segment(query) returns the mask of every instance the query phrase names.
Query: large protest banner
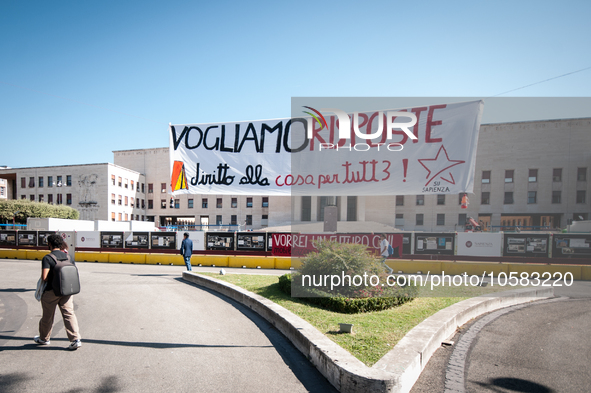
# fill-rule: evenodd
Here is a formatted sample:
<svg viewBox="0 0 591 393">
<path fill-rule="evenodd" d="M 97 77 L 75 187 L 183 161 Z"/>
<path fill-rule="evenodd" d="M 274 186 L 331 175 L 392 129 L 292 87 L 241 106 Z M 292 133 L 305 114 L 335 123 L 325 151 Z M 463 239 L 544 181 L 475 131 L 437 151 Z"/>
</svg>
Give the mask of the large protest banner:
<svg viewBox="0 0 591 393">
<path fill-rule="evenodd" d="M 333 109 L 305 107 L 302 112 L 313 116 L 270 120 L 221 123 L 170 125 L 170 155 L 172 194 L 299 195 L 380 195 L 454 194 L 472 191 L 477 142 L 483 106 L 482 100 L 393 110 L 345 114 Z"/>
</svg>

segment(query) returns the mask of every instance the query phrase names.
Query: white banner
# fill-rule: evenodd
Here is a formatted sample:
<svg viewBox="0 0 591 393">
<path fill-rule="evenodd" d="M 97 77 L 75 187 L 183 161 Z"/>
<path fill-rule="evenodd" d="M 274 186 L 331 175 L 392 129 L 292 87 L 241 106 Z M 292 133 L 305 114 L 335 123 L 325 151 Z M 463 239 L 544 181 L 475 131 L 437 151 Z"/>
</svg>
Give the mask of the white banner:
<svg viewBox="0 0 591 393">
<path fill-rule="evenodd" d="M 171 188 L 173 194 L 292 195 L 385 195 L 458 194 L 462 192 L 472 192 L 478 134 L 483 107 L 482 100 L 462 103 L 435 105 L 397 110 L 346 114 L 338 109 L 308 108 L 313 117 L 230 123 L 170 125 L 170 150 Z M 343 130 L 338 129 L 341 123 L 345 124 Z"/>
<path fill-rule="evenodd" d="M 76 233 L 76 242 L 77 248 L 100 248 L 100 232 L 96 231 L 80 231 Z"/>
<path fill-rule="evenodd" d="M 483 233 L 459 232 L 457 235 L 457 255 L 466 256 L 483 256 L 500 257 L 502 254 L 502 238 L 501 233 Z"/>
</svg>

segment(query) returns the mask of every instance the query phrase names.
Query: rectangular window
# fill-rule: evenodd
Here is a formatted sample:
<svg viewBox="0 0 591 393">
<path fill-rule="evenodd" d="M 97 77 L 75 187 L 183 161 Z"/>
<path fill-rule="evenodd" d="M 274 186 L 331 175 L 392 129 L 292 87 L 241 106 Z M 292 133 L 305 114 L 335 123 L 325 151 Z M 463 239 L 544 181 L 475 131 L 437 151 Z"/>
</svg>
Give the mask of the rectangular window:
<svg viewBox="0 0 591 393">
<path fill-rule="evenodd" d="M 128 221 L 128 213 L 125 213 L 124 216 L 124 220 L 127 221 Z"/>
<path fill-rule="evenodd" d="M 63 198 L 62 194 L 57 194 L 56 197 L 56 201 L 57 205 L 59 205 L 63 204 Z"/>
<path fill-rule="evenodd" d="M 482 192 L 481 195 L 481 205 L 489 205 L 490 203 L 490 192 Z"/>
<path fill-rule="evenodd" d="M 166 183 L 161 183 L 161 193 L 166 193 Z"/>
<path fill-rule="evenodd" d="M 22 189 L 26 188 L 26 179 L 27 178 L 23 177 L 21 179 L 21 187 Z"/>
<path fill-rule="evenodd" d="M 253 206 L 253 198 L 251 197 L 247 197 L 246 206 L 248 208 L 252 208 Z"/>
<path fill-rule="evenodd" d="M 437 205 L 445 205 L 445 194 L 438 194 L 437 197 Z"/>
<path fill-rule="evenodd" d="M 128 198 L 126 195 L 124 198 L 125 206 L 128 206 Z"/>
<path fill-rule="evenodd" d="M 62 180 L 62 176 L 57 176 L 56 186 L 58 187 L 62 187 L 63 185 Z"/>
<path fill-rule="evenodd" d="M 134 188 L 134 180 L 131 180 L 130 182 L 130 184 L 131 182 L 130 187 L 133 192 Z"/>
<path fill-rule="evenodd" d="M 424 195 L 417 195 L 416 198 L 416 205 L 419 206 L 423 206 L 424 204 Z"/>
<path fill-rule="evenodd" d="M 30 201 L 34 202 L 35 200 L 35 196 L 36 195 L 32 194 L 30 196 Z"/>
<path fill-rule="evenodd" d="M 222 198 L 216 198 L 216 208 L 222 208 Z"/>
<path fill-rule="evenodd" d="M 262 215 L 262 220 L 268 220 L 268 215 Z"/>
<path fill-rule="evenodd" d="M 513 192 L 505 192 L 504 195 L 504 204 L 513 204 Z"/>
<path fill-rule="evenodd" d="M 38 187 L 40 187 L 40 188 L 44 187 L 44 177 L 42 176 L 41 175 L 38 179 Z"/>
<path fill-rule="evenodd" d="M 48 202 L 49 204 L 53 204 L 53 194 L 48 194 Z"/>
<path fill-rule="evenodd" d="M 458 225 L 461 226 L 465 226 L 467 217 L 467 214 L 463 213 L 458 215 Z"/>
<path fill-rule="evenodd" d="M 143 198 L 141 201 L 141 208 L 144 209 L 145 207 L 145 201 Z"/>
<path fill-rule="evenodd" d="M 416 214 L 416 225 L 418 226 L 422 226 L 423 224 L 423 214 Z"/>
<path fill-rule="evenodd" d="M 561 182 L 562 180 L 562 168 L 554 168 L 553 171 L 553 182 Z"/>
<path fill-rule="evenodd" d="M 400 213 L 397 213 L 395 216 L 396 219 L 403 219 L 404 217 L 404 215 Z"/>
<path fill-rule="evenodd" d="M 128 186 L 128 179 L 124 179 L 124 188 L 126 188 L 127 190 Z"/>
<path fill-rule="evenodd" d="M 44 202 L 44 195 L 40 194 L 42 195 L 39 195 L 39 202 Z"/>
<path fill-rule="evenodd" d="M 311 197 L 309 196 L 303 196 L 301 201 L 302 205 L 301 210 L 301 220 L 304 221 L 311 221 Z"/>
<path fill-rule="evenodd" d="M 66 204 L 68 205 L 72 205 L 72 194 L 66 194 Z"/>
<path fill-rule="evenodd" d="M 53 181 L 53 177 L 52 176 L 48 176 L 48 187 L 53 187 L 54 185 Z"/>
<path fill-rule="evenodd" d="M 118 213 L 118 221 L 122 221 L 122 213 Z"/>
<path fill-rule="evenodd" d="M 130 205 L 131 207 L 135 207 L 135 201 L 134 197 L 131 197 L 130 200 Z"/>
<path fill-rule="evenodd" d="M 231 215 L 231 225 L 237 225 L 237 215 Z"/>
<path fill-rule="evenodd" d="M 21 195 L 21 199 L 24 199 L 22 200 L 26 199 L 26 195 Z"/>
<path fill-rule="evenodd" d="M 262 197 L 262 207 L 264 208 L 269 207 L 269 198 L 267 197 Z"/>
<path fill-rule="evenodd" d="M 35 186 L 35 177 L 30 177 L 29 180 L 29 188 L 34 188 Z"/>
<path fill-rule="evenodd" d="M 118 195 L 118 205 L 122 205 L 122 196 L 120 195 Z"/>
<path fill-rule="evenodd" d="M 166 209 L 166 199 L 161 199 L 161 209 Z"/>
<path fill-rule="evenodd" d="M 506 170 L 505 173 L 505 177 L 504 182 L 507 183 L 513 183 L 514 174 L 514 170 Z"/>
<path fill-rule="evenodd" d="M 144 185 L 146 184 L 142 183 L 141 184 L 141 192 L 144 193 L 145 193 L 145 190 Z"/>
<path fill-rule="evenodd" d="M 437 225 L 440 226 L 445 225 L 445 214 L 437 214 Z"/>
<path fill-rule="evenodd" d="M 153 183 L 149 183 L 148 186 L 148 192 L 149 194 L 153 193 Z"/>
<path fill-rule="evenodd" d="M 537 182 L 538 169 L 529 169 L 529 171 L 528 182 L 533 183 Z"/>
<path fill-rule="evenodd" d="M 560 204 L 561 202 L 561 191 L 553 191 L 552 194 L 552 204 Z"/>
<path fill-rule="evenodd" d="M 148 209 L 153 209 L 154 207 L 152 206 L 154 206 L 153 204 L 153 200 L 149 199 L 151 200 L 148 200 Z"/>
<path fill-rule="evenodd" d="M 400 195 L 397 195 L 396 198 L 396 206 L 403 206 L 404 204 L 404 196 Z"/>
<path fill-rule="evenodd" d="M 194 200 L 192 199 L 188 199 L 188 208 L 193 208 L 194 206 Z"/>
<path fill-rule="evenodd" d="M 111 177 L 112 185 L 116 185 L 115 176 L 116 175 L 111 175 Z M 114 215 L 113 217 L 113 222 L 114 220 Z"/>
<path fill-rule="evenodd" d="M 118 186 L 121 187 L 122 187 L 122 177 L 118 177 Z"/>
<path fill-rule="evenodd" d="M 237 198 L 231 198 L 231 208 L 237 208 Z"/>
<path fill-rule="evenodd" d="M 578 190 L 576 194 L 576 203 L 578 204 L 582 204 L 586 203 L 586 191 L 584 190 Z"/>
<path fill-rule="evenodd" d="M 482 171 L 482 183 L 485 184 L 489 184 L 490 182 L 491 175 L 491 171 L 489 170 L 485 171 Z"/>
<path fill-rule="evenodd" d="M 174 207 L 175 209 L 179 209 L 180 207 L 180 199 L 175 199 L 174 202 Z"/>
<path fill-rule="evenodd" d="M 246 215 L 246 225 L 252 225 L 252 215 Z"/>
<path fill-rule="evenodd" d="M 115 221 L 115 214 L 117 213 L 113 212 L 111 214 L 111 220 L 114 221 Z"/>
<path fill-rule="evenodd" d="M 72 186 L 72 177 L 71 175 L 67 175 L 66 178 L 66 186 Z"/>
<path fill-rule="evenodd" d="M 222 215 L 216 215 L 216 225 L 221 226 L 222 224 Z"/>
<path fill-rule="evenodd" d="M 585 167 L 581 168 L 578 168 L 577 171 L 577 181 L 586 181 L 587 168 Z"/>
<path fill-rule="evenodd" d="M 535 191 L 529 191 L 528 194 L 528 204 L 536 204 L 537 202 L 537 192 Z"/>
<path fill-rule="evenodd" d="M 202 198 L 202 208 L 207 208 L 208 206 L 208 199 L 206 198 Z"/>
</svg>

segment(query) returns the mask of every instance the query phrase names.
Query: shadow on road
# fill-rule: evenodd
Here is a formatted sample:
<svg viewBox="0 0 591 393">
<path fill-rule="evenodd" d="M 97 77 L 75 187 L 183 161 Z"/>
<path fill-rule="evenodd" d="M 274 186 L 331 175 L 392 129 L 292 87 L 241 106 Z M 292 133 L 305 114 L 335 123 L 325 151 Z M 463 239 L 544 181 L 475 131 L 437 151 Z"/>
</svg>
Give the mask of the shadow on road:
<svg viewBox="0 0 591 393">
<path fill-rule="evenodd" d="M 554 390 L 540 384 L 530 381 L 518 378 L 495 378 L 489 380 L 489 383 L 475 382 L 478 385 L 491 391 L 505 391 L 506 389 L 512 391 L 526 393 L 552 393 Z M 499 389 L 496 388 L 503 388 Z"/>
</svg>

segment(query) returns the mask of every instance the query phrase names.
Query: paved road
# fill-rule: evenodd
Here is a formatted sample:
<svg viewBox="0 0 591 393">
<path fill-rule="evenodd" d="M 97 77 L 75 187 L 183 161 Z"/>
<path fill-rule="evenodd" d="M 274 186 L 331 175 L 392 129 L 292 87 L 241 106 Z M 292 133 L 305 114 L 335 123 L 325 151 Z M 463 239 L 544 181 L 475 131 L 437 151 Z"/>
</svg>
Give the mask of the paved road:
<svg viewBox="0 0 591 393">
<path fill-rule="evenodd" d="M 555 288 L 556 298 L 549 301 L 542 301 L 523 306 L 517 306 L 491 313 L 476 320 L 464 327 L 454 338 L 456 344 L 452 347 L 442 347 L 436 353 L 413 388 L 412 393 L 433 392 L 535 392 L 541 393 L 560 392 L 587 392 L 591 391 L 591 313 L 591 282 L 577 282 L 572 288 Z"/>
<path fill-rule="evenodd" d="M 34 297 L 34 288 L 40 273 L 40 261 L 0 260 L 0 392 L 153 392 L 157 391 L 194 392 L 330 392 L 334 390 L 328 382 L 278 331 L 248 309 L 228 299 L 179 280 L 183 267 L 166 266 L 78 263 L 83 291 L 75 297 L 75 307 L 81 330 L 83 345 L 79 350 L 72 352 L 66 350 L 68 342 L 58 311 L 50 346 L 39 347 L 32 342 L 32 337 L 37 334 L 41 307 Z"/>
</svg>

